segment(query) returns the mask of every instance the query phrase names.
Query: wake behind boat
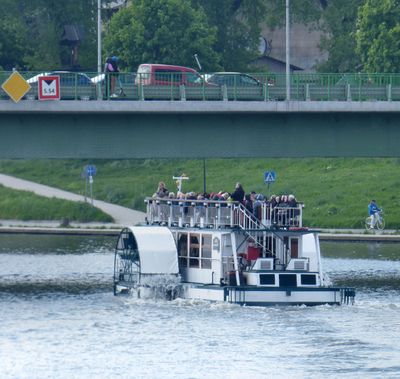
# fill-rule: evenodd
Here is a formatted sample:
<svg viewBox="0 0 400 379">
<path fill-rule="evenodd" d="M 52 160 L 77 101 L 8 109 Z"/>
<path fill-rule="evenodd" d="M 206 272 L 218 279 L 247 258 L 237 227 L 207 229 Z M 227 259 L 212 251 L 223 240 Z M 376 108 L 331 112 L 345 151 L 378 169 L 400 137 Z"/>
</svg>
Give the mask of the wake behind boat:
<svg viewBox="0 0 400 379">
<path fill-rule="evenodd" d="M 150 296 L 155 289 L 168 298 L 198 299 L 256 306 L 279 305 L 312 305 L 354 303 L 355 289 L 331 286 L 323 273 L 321 259 L 318 231 L 303 227 L 302 222 L 303 207 L 301 203 L 293 207 L 273 207 L 267 203 L 261 204 L 256 217 L 239 202 L 203 200 L 185 200 L 158 198 L 146 198 L 147 216 L 145 225 L 125 227 L 121 232 L 116 246 L 114 268 L 114 293 L 133 292 L 141 297 Z"/>
</svg>

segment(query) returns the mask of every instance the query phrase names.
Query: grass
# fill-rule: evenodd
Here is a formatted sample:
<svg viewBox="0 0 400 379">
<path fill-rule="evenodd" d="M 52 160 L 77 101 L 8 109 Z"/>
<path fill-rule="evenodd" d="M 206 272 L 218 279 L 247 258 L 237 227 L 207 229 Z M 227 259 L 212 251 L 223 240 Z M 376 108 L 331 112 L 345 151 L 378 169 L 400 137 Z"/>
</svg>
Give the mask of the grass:
<svg viewBox="0 0 400 379">
<path fill-rule="evenodd" d="M 0 185 L 0 219 L 13 219 L 25 221 L 36 220 L 56 220 L 65 221 L 66 220 L 80 222 L 96 221 L 101 222 L 112 222 L 112 218 L 100 210 L 84 202 L 74 202 L 52 198 L 51 199 L 39 196 L 27 191 L 17 191 L 6 188 Z"/>
<path fill-rule="evenodd" d="M 207 192 L 220 191 L 233 191 L 236 182 L 240 181 L 247 192 L 252 190 L 266 194 L 294 194 L 298 200 L 305 203 L 304 214 L 304 224 L 312 227 L 331 228 L 363 228 L 363 221 L 367 214 L 367 205 L 371 198 L 375 198 L 380 206 L 384 207 L 387 229 L 400 229 L 400 218 L 398 214 L 400 203 L 398 192 L 400 185 L 400 160 L 389 158 L 306 158 L 302 159 L 206 159 Z M 97 174 L 94 178 L 93 191 L 94 198 L 144 211 L 144 196 L 151 196 L 155 191 L 160 180 L 165 181 L 169 190 L 176 191 L 176 185 L 172 177 L 185 173 L 191 179 L 183 184 L 183 191 L 203 192 L 203 160 L 154 159 L 120 160 L 68 160 L 0 160 L 0 172 L 71 191 L 80 194 L 85 194 L 85 180 L 82 174 L 85 165 L 94 164 L 97 168 Z M 274 170 L 278 180 L 269 188 L 263 183 L 264 172 Z"/>
</svg>

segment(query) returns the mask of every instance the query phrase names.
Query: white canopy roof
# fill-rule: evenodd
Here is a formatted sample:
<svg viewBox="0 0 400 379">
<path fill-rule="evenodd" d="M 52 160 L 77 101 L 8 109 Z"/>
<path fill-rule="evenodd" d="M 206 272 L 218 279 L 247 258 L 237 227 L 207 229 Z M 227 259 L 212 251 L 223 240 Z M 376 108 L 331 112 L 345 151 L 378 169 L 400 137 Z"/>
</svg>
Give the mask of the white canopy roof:
<svg viewBox="0 0 400 379">
<path fill-rule="evenodd" d="M 128 227 L 133 233 L 137 243 L 140 259 L 140 270 L 141 274 L 179 274 L 178 261 L 178 256 L 175 241 L 171 232 L 167 227 L 147 226 Z"/>
</svg>

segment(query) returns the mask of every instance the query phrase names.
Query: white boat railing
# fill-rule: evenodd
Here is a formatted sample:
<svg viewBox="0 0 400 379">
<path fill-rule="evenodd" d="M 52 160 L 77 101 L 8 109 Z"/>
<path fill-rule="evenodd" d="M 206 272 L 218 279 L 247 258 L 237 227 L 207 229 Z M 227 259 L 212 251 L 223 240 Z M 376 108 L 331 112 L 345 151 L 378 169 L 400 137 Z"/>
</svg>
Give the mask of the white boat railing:
<svg viewBox="0 0 400 379">
<path fill-rule="evenodd" d="M 161 224 L 170 226 L 187 227 L 206 227 L 210 228 L 233 227 L 239 227 L 245 230 L 257 230 L 275 227 L 279 228 L 288 227 L 302 227 L 302 210 L 303 206 L 300 202 L 296 207 L 280 206 L 272 207 L 271 204 L 265 203 L 261 205 L 260 210 L 256 216 L 251 213 L 241 204 L 237 202 L 227 201 L 202 200 L 154 198 L 145 198 L 147 210 L 147 222 L 150 224 Z"/>
</svg>

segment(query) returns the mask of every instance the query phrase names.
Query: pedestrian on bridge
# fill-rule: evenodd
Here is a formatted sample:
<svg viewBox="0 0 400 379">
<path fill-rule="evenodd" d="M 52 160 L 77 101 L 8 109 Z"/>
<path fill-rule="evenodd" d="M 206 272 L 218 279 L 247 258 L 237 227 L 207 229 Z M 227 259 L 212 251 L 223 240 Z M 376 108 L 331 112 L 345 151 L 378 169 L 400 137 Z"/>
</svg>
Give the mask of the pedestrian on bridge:
<svg viewBox="0 0 400 379">
<path fill-rule="evenodd" d="M 110 93 L 110 97 L 117 97 L 118 95 L 114 93 L 115 89 L 115 86 L 119 71 L 118 64 L 119 59 L 115 56 L 111 56 L 113 57 L 107 57 L 105 65 L 104 70 L 106 74 L 106 97 L 107 95 L 107 98 Z M 109 80 L 107 80 L 107 79 L 107 74 L 109 78 Z"/>
</svg>

